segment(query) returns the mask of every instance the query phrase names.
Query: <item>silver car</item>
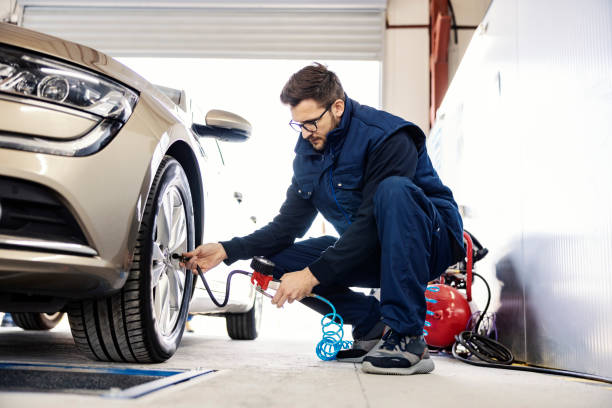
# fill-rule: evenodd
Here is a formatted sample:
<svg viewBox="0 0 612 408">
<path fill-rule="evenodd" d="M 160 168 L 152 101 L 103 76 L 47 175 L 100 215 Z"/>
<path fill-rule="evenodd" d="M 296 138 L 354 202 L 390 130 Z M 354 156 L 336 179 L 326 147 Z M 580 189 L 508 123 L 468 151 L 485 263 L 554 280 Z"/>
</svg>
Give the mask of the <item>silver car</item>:
<svg viewBox="0 0 612 408">
<path fill-rule="evenodd" d="M 13 313 L 16 322 L 26 329 L 49 329 L 60 312 L 67 312 L 75 344 L 85 355 L 98 360 L 148 363 L 165 361 L 175 353 L 181 339 L 194 287 L 194 276 L 181 268 L 171 254 L 192 250 L 204 237 L 206 220 L 232 216 L 226 212 L 209 213 L 207 202 L 217 198 L 209 186 L 223 184 L 212 179 L 219 174 L 211 157 L 219 154 L 218 140 L 241 141 L 250 137 L 250 123 L 235 114 L 213 110 L 199 120 L 184 92 L 157 88 L 113 59 L 91 48 L 0 22 L 0 311 Z M 198 312 L 220 312 L 227 318 L 231 338 L 253 338 L 257 336 L 256 292 L 245 289 L 239 297 L 234 296 L 226 309 L 218 310 L 198 301 Z M 227 211 L 227 207 L 215 205 L 216 210 Z"/>
</svg>

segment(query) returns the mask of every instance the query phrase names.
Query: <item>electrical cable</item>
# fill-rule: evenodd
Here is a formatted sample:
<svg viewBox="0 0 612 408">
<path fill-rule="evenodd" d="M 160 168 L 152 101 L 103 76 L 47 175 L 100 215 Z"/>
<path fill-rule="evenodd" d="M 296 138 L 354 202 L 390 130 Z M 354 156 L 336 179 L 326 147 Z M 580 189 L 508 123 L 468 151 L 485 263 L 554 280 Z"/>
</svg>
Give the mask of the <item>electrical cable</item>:
<svg viewBox="0 0 612 408">
<path fill-rule="evenodd" d="M 452 22 L 452 27 L 454 31 L 455 43 L 456 45 L 458 42 L 457 25 L 456 21 L 455 14 L 451 1 L 452 0 L 448 0 L 448 6 L 450 11 Z"/>
<path fill-rule="evenodd" d="M 514 360 L 512 353 L 509 349 L 502 344 L 486 336 L 479 335 L 479 332 L 481 323 L 489 308 L 491 299 L 491 291 L 488 282 L 478 273 L 472 272 L 472 274 L 482 280 L 486 286 L 488 295 L 486 304 L 475 325 L 473 331 L 463 331 L 455 337 L 456 341 L 451 349 L 454 357 L 465 362 L 471 361 L 468 356 L 472 355 L 487 363 L 491 364 L 510 365 Z M 470 353 L 467 357 L 461 356 L 457 351 L 458 344 L 462 346 Z"/>
<path fill-rule="evenodd" d="M 480 315 L 478 320 L 474 327 L 474 332 L 477 333 L 479 332 L 480 325 L 482 322 L 483 318 L 486 314 L 490 305 L 491 297 L 491 292 L 490 287 L 488 283 L 481 275 L 477 273 L 472 271 L 472 276 L 476 276 L 482 280 L 486 286 L 488 295 L 487 300 L 485 307 Z"/>
<path fill-rule="evenodd" d="M 473 272 L 473 275 L 479 277 L 486 285 L 488 296 L 486 305 L 475 326 L 473 331 L 464 331 L 455 337 L 456 341 L 452 347 L 452 355 L 457 359 L 468 364 L 483 367 L 497 368 L 567 376 L 583 379 L 598 381 L 608 383 L 612 383 L 612 379 L 589 374 L 580 373 L 563 370 L 513 364 L 514 360 L 512 352 L 505 346 L 499 342 L 485 336 L 478 334 L 481 324 L 490 304 L 491 298 L 491 291 L 487 281 L 479 274 Z M 466 349 L 469 353 L 460 353 L 457 349 L 459 345 Z M 475 355 L 480 361 L 469 358 Z"/>
<path fill-rule="evenodd" d="M 581 373 L 557 369 L 552 369 L 534 366 L 514 365 L 510 365 L 482 362 L 468 359 L 455 355 L 454 348 L 453 346 L 453 356 L 458 359 L 466 363 L 477 366 L 484 367 L 505 369 L 519 371 L 524 371 L 547 374 L 567 376 L 582 379 L 602 382 L 612 384 L 612 379 L 589 374 Z"/>
</svg>

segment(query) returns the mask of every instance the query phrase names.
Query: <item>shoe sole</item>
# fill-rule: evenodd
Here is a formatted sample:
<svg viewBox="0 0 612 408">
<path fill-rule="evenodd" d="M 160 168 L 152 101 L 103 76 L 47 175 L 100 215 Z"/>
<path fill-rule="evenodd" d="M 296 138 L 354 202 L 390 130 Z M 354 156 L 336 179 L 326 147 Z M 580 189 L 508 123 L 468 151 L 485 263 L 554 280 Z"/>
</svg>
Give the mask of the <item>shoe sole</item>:
<svg viewBox="0 0 612 408">
<path fill-rule="evenodd" d="M 365 357 L 365 355 L 361 357 L 350 358 L 346 358 L 340 359 L 336 358 L 337 361 L 343 363 L 362 363 Z"/>
<path fill-rule="evenodd" d="M 428 373 L 434 370 L 435 366 L 433 361 L 430 358 L 421 360 L 413 366 L 406 368 L 389 368 L 377 367 L 373 365 L 367 361 L 362 363 L 362 371 L 366 373 L 376 374 L 395 375 L 401 375 L 424 374 Z"/>
</svg>

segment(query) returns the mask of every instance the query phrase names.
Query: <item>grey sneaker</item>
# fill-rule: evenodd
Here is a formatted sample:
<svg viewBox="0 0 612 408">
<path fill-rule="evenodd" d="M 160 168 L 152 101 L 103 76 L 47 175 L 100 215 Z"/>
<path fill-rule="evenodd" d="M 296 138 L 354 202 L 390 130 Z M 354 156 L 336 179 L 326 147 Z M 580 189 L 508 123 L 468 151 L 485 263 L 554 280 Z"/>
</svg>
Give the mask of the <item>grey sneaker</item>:
<svg viewBox="0 0 612 408">
<path fill-rule="evenodd" d="M 351 348 L 346 350 L 339 351 L 336 356 L 336 360 L 340 362 L 361 363 L 368 352 L 370 352 L 382 338 L 386 326 L 380 321 L 369 331 L 367 335 L 360 339 L 355 339 Z"/>
<path fill-rule="evenodd" d="M 426 344 L 422 336 L 411 337 L 402 335 L 390 329 L 383 337 L 380 345 L 365 356 L 362 366 L 362 371 L 367 373 L 404 375 L 429 373 L 434 370 L 434 361 L 430 358 Z"/>
</svg>

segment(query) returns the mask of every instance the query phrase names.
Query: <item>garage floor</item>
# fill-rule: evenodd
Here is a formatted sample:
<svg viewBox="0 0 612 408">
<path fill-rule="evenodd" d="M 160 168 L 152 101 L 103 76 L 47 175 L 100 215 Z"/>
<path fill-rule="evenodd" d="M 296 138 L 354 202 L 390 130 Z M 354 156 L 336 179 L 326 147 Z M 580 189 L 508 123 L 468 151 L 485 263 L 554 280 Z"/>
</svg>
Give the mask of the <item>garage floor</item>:
<svg viewBox="0 0 612 408">
<path fill-rule="evenodd" d="M 467 365 L 446 357 L 433 357 L 437 368 L 432 374 L 415 376 L 382 376 L 362 374 L 359 365 L 319 361 L 313 352 L 314 346 L 312 339 L 298 341 L 273 339 L 264 337 L 252 342 L 231 341 L 223 332 L 223 318 L 199 317 L 193 320 L 196 333 L 185 334 L 180 351 L 166 363 L 153 366 L 105 364 L 88 361 L 76 351 L 65 319 L 56 329 L 48 333 L 26 332 L 16 328 L 0 328 L 0 362 L 28 362 L 106 367 L 125 367 L 162 370 L 203 368 L 217 371 L 133 400 L 118 400 L 89 395 L 10 392 L 0 392 L 0 407 L 50 407 L 85 406 L 89 408 L 104 407 L 266 407 L 391 407 L 395 406 L 446 407 L 612 407 L 612 385 L 548 375 L 479 368 Z"/>
</svg>

